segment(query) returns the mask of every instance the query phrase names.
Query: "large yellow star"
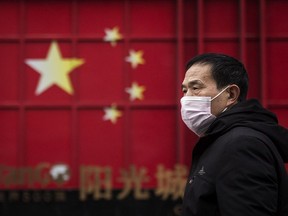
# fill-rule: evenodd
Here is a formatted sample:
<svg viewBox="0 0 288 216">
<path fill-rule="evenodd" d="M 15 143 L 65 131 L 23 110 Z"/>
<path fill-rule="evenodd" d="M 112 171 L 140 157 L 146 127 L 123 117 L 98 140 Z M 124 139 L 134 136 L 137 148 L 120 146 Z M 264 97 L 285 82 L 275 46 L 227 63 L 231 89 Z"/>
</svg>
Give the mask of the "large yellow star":
<svg viewBox="0 0 288 216">
<path fill-rule="evenodd" d="M 126 91 L 129 95 L 130 93 L 130 100 L 132 101 L 137 99 L 142 100 L 143 100 L 144 96 L 143 94 L 145 90 L 145 86 L 140 86 L 135 82 L 133 82 L 131 87 L 130 88 L 126 88 Z"/>
<path fill-rule="evenodd" d="M 122 36 L 119 31 L 119 29 L 117 26 L 112 29 L 105 29 L 105 32 L 106 34 L 104 38 L 104 41 L 110 42 L 112 46 L 115 46 L 117 41 L 122 39 Z"/>
<path fill-rule="evenodd" d="M 116 123 L 118 118 L 122 116 L 122 112 L 117 109 L 116 105 L 111 105 L 113 106 L 104 108 L 105 116 L 104 114 L 103 120 L 109 120 L 114 124 Z"/>
<path fill-rule="evenodd" d="M 74 91 L 69 77 L 69 73 L 73 71 L 77 67 L 84 63 L 84 59 L 74 58 L 62 58 L 61 53 L 56 41 L 53 41 L 50 46 L 46 59 L 28 59 L 24 62 L 27 64 L 41 75 L 35 94 L 38 95 L 42 93 L 49 88 L 54 84 L 61 88 L 69 94 L 73 94 Z"/>
<path fill-rule="evenodd" d="M 131 50 L 129 52 L 129 57 L 128 55 L 125 59 L 126 61 L 131 63 L 132 68 L 136 69 L 139 64 L 143 64 L 145 63 L 145 59 L 144 61 L 143 56 L 144 52 L 141 50 L 137 51 Z"/>
</svg>

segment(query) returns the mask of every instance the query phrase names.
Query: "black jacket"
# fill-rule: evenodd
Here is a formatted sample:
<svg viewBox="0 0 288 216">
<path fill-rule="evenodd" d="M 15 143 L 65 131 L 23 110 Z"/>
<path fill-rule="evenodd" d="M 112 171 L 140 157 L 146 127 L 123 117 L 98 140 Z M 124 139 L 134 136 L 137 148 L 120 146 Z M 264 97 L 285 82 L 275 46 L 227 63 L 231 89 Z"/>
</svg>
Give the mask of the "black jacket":
<svg viewBox="0 0 288 216">
<path fill-rule="evenodd" d="M 236 104 L 235 106 L 219 115 L 209 128 L 204 137 L 200 138 L 193 151 L 192 162 L 192 166 L 187 183 L 184 196 L 182 214 L 184 216 L 273 216 L 275 215 L 288 216 L 288 180 L 287 175 L 283 161 L 288 163 L 288 131 L 279 125 L 275 115 L 262 107 L 257 100 L 249 100 Z"/>
</svg>

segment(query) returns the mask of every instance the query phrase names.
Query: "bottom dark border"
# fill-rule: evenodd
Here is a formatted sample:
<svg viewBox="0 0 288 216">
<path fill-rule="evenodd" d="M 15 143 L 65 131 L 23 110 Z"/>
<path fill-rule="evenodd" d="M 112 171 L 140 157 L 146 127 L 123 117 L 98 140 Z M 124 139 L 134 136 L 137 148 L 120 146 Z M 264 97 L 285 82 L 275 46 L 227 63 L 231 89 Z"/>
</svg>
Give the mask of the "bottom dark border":
<svg viewBox="0 0 288 216">
<path fill-rule="evenodd" d="M 174 200 L 171 198 L 163 199 L 154 195 L 152 191 L 149 191 L 151 195 L 149 199 L 145 200 L 136 200 L 132 195 L 128 196 L 121 200 L 114 198 L 107 200 L 103 199 L 95 200 L 91 197 L 88 197 L 84 202 L 79 199 L 79 190 L 59 191 L 40 191 L 0 191 L 0 216 L 25 216 L 71 216 L 102 216 L 177 216 L 181 215 L 181 199 Z M 113 193 L 113 198 L 120 192 L 115 190 Z"/>
</svg>

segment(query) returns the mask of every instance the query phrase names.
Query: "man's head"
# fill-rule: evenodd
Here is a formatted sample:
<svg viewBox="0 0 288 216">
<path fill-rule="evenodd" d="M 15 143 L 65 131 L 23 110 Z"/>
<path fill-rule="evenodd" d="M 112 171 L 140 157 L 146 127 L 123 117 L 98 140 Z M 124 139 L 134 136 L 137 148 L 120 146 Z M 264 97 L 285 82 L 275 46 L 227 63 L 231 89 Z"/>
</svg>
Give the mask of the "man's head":
<svg viewBox="0 0 288 216">
<path fill-rule="evenodd" d="M 184 95 L 191 96 L 209 96 L 212 98 L 218 94 L 222 90 L 227 87 L 228 88 L 216 98 L 212 102 L 211 112 L 217 117 L 226 107 L 230 107 L 237 103 L 237 102 L 246 100 L 248 89 L 248 76 L 244 66 L 241 62 L 234 58 L 223 54 L 208 53 L 206 54 L 199 55 L 190 60 L 187 64 L 185 77 L 182 84 L 182 88 Z"/>
</svg>

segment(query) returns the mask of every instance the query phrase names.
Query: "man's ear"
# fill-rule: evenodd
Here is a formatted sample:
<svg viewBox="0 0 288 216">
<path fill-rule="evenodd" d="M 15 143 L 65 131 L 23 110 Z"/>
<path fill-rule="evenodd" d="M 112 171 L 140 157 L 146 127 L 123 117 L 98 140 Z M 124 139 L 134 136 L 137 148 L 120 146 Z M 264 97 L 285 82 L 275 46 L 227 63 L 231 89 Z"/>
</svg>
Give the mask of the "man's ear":
<svg viewBox="0 0 288 216">
<path fill-rule="evenodd" d="M 233 84 L 227 89 L 227 90 L 229 94 L 228 93 L 228 97 L 227 106 L 233 105 L 237 103 L 238 101 L 238 100 L 240 93 L 240 89 L 237 85 Z"/>
</svg>

